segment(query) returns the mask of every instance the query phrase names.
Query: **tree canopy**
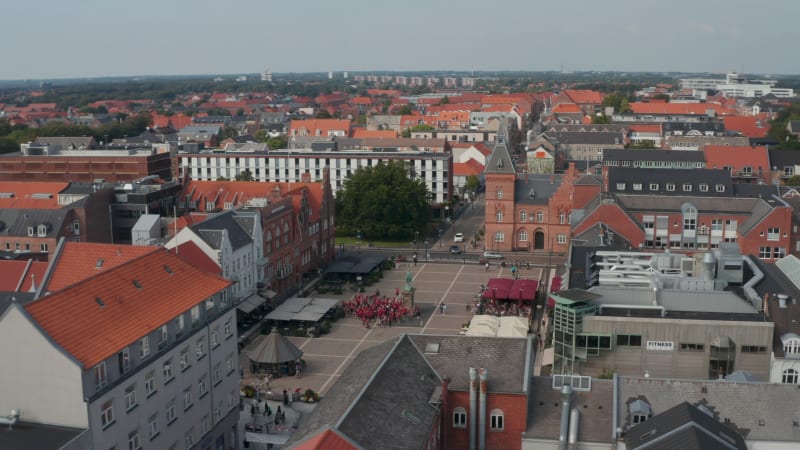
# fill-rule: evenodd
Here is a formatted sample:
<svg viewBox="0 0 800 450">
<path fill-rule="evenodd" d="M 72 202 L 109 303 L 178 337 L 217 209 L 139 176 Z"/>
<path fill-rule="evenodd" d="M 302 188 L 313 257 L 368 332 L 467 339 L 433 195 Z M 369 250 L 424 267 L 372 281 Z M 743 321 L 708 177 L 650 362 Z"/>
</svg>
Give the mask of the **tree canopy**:
<svg viewBox="0 0 800 450">
<path fill-rule="evenodd" d="M 777 114 L 773 120 L 769 122 L 770 127 L 767 135 L 779 142 L 778 148 L 795 150 L 800 149 L 800 143 L 797 136 L 791 134 L 787 129 L 788 122 L 791 120 L 800 120 L 800 102 L 793 102 Z"/>
<path fill-rule="evenodd" d="M 338 230 L 344 235 L 355 235 L 360 231 L 365 239 L 407 239 L 413 237 L 415 232 L 426 230 L 431 218 L 431 210 L 429 202 L 429 192 L 424 182 L 410 179 L 406 164 L 399 160 L 374 166 L 362 168 L 353 173 L 345 182 L 343 190 L 336 194 L 336 211 Z"/>
</svg>

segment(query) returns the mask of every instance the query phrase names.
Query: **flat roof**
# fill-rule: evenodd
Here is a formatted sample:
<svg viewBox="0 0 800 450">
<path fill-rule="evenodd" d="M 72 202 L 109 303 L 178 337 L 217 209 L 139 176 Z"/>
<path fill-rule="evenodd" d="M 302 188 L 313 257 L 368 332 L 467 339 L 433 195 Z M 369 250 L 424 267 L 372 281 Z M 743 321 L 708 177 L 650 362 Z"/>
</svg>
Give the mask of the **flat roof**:
<svg viewBox="0 0 800 450">
<path fill-rule="evenodd" d="M 594 301 L 599 305 L 624 305 L 633 308 L 642 307 L 663 306 L 667 312 L 676 311 L 703 313 L 721 313 L 754 314 L 758 312 L 752 305 L 732 292 L 726 291 L 696 291 L 661 289 L 658 293 L 658 300 L 654 303 L 654 291 L 650 288 L 599 286 L 593 286 L 589 291 L 602 296 Z"/>
<path fill-rule="evenodd" d="M 82 429 L 46 425 L 28 422 L 19 422 L 9 429 L 7 426 L 0 426 L 0 447 L 4 450 L 26 450 L 35 449 L 39 450 L 58 449 L 62 447 L 86 430 Z"/>
</svg>

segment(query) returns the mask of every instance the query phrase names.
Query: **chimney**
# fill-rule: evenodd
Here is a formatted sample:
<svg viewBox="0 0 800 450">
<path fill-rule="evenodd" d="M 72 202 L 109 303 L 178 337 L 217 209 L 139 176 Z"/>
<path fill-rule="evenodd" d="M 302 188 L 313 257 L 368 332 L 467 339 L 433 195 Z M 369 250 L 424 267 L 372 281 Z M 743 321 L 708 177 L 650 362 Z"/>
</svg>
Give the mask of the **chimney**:
<svg viewBox="0 0 800 450">
<path fill-rule="evenodd" d="M 478 378 L 477 369 L 473 368 L 469 368 L 470 390 L 470 415 L 468 428 L 469 438 L 469 450 L 476 450 L 476 437 L 475 432 L 477 428 L 477 400 Z"/>
<path fill-rule="evenodd" d="M 486 450 L 486 433 L 487 399 L 488 389 L 487 385 L 488 369 L 482 368 L 479 370 L 480 384 L 480 389 L 479 400 L 480 404 L 478 430 L 478 446 L 479 450 Z"/>
<path fill-rule="evenodd" d="M 447 440 L 448 434 L 448 419 L 451 415 L 449 409 L 448 394 L 449 378 L 443 378 L 441 382 L 441 399 L 442 405 L 441 409 L 442 413 L 442 419 L 440 423 L 442 448 L 444 449 L 448 448 Z"/>
<path fill-rule="evenodd" d="M 559 450 L 567 450 L 569 428 L 570 412 L 570 398 L 572 391 L 571 385 L 565 384 L 561 388 L 562 400 L 562 410 L 559 439 Z"/>
</svg>

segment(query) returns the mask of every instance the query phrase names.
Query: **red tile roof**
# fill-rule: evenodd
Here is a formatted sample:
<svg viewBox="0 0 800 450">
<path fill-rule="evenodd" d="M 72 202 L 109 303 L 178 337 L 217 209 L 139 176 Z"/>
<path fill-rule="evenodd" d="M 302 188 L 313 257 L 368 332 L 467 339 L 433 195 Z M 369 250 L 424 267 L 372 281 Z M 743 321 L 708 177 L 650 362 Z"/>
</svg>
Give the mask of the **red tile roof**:
<svg viewBox="0 0 800 450">
<path fill-rule="evenodd" d="M 732 116 L 723 117 L 725 131 L 738 131 L 744 136 L 752 138 L 759 138 L 767 136 L 768 127 L 767 123 L 756 117 Z"/>
<path fill-rule="evenodd" d="M 63 290 L 26 305 L 27 312 L 55 342 L 75 358 L 87 369 L 114 355 L 137 340 L 173 319 L 177 316 L 231 285 L 230 281 L 202 272 L 179 258 L 161 250 L 143 256 L 92 277 Z M 133 284 L 134 279 L 141 288 Z"/>
<path fill-rule="evenodd" d="M 182 243 L 175 248 L 169 250 L 170 254 L 175 254 L 183 260 L 187 262 L 196 268 L 206 273 L 222 276 L 222 272 L 221 268 L 217 263 L 201 250 L 194 241 L 187 241 L 189 242 Z"/>
<path fill-rule="evenodd" d="M 29 290 L 31 286 L 31 274 L 35 276 L 37 285 L 38 286 L 49 263 L 25 260 L 0 260 L 0 292 L 25 292 Z"/>
<path fill-rule="evenodd" d="M 764 146 L 718 146 L 710 145 L 705 147 L 706 168 L 717 168 L 730 167 L 735 171 L 740 171 L 744 167 L 750 167 L 754 175 L 758 174 L 759 168 L 764 173 L 769 172 L 770 168 L 767 148 Z"/>
<path fill-rule="evenodd" d="M 332 429 L 328 428 L 323 431 L 318 431 L 317 434 L 313 435 L 309 438 L 297 444 L 292 448 L 295 450 L 355 450 L 359 447 L 354 446 Z"/>
<path fill-rule="evenodd" d="M 472 143 L 450 142 L 450 146 L 454 149 L 459 148 L 466 148 L 464 149 L 474 148 L 483 154 L 483 155 L 488 156 L 492 153 L 492 150 L 488 148 L 485 144 L 476 142 Z"/>
<path fill-rule="evenodd" d="M 58 194 L 69 186 L 69 182 L 0 182 L 0 201 L 0 208 L 31 209 L 56 209 L 61 207 L 58 203 Z"/>
<path fill-rule="evenodd" d="M 633 124 L 628 128 L 632 132 L 655 133 L 661 134 L 661 124 Z"/>
<path fill-rule="evenodd" d="M 480 175 L 484 170 L 485 166 L 473 158 L 464 163 L 453 163 L 453 176 L 459 176 Z"/>
<path fill-rule="evenodd" d="M 289 136 L 300 135 L 317 136 L 327 136 L 329 131 L 334 131 L 343 130 L 345 135 L 349 135 L 351 128 L 351 120 L 329 119 L 307 119 L 305 120 L 292 120 L 290 127 Z M 316 133 L 319 129 L 319 134 Z"/>
<path fill-rule="evenodd" d="M 724 108 L 720 105 L 712 103 L 651 103 L 635 102 L 630 104 L 632 111 L 638 114 L 665 114 L 688 115 L 705 115 L 708 110 L 714 110 L 718 116 L 732 115 L 736 115 L 736 111 L 732 109 Z"/>
<path fill-rule="evenodd" d="M 577 104 L 571 103 L 562 103 L 553 108 L 552 112 L 555 114 L 581 113 L 582 113 L 582 109 Z"/>
<path fill-rule="evenodd" d="M 158 251 L 160 247 L 120 245 L 79 242 L 66 242 L 54 263 L 48 283 L 46 287 L 48 292 L 55 292 L 82 281 L 99 273 L 106 272 L 113 268 L 150 253 Z"/>
<path fill-rule="evenodd" d="M 393 130 L 369 130 L 362 128 L 358 128 L 353 130 L 353 138 L 389 138 L 393 139 L 398 137 L 398 133 Z"/>
<path fill-rule="evenodd" d="M 604 98 L 603 94 L 595 91 L 589 90 L 565 90 L 562 92 L 574 102 L 578 104 L 593 104 L 598 105 L 602 103 Z"/>
</svg>

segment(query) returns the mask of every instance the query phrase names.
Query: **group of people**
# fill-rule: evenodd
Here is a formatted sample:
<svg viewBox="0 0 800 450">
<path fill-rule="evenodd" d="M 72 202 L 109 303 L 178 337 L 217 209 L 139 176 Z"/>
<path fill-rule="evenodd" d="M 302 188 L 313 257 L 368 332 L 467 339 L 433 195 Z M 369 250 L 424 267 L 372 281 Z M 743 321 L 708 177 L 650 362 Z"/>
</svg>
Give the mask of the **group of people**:
<svg viewBox="0 0 800 450">
<path fill-rule="evenodd" d="M 347 315 L 357 317 L 361 320 L 363 325 L 368 328 L 374 324 L 378 326 L 390 326 L 402 319 L 418 314 L 418 308 L 410 309 L 404 305 L 401 298 L 382 296 L 378 293 L 372 295 L 358 294 L 351 299 L 343 302 L 343 306 Z"/>
<path fill-rule="evenodd" d="M 502 302 L 492 299 L 486 299 L 483 304 L 483 308 L 482 312 L 478 301 L 473 304 L 471 309 L 473 314 L 483 314 L 499 316 L 513 316 L 530 317 L 532 309 L 531 306 L 523 304 L 521 307 L 515 302 L 508 301 L 506 302 Z"/>
</svg>

